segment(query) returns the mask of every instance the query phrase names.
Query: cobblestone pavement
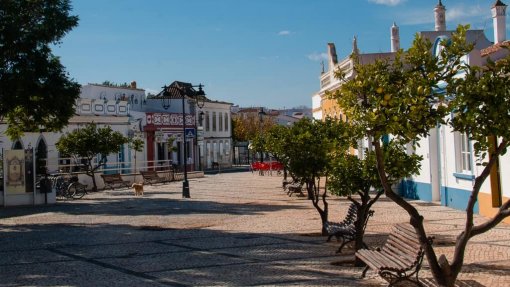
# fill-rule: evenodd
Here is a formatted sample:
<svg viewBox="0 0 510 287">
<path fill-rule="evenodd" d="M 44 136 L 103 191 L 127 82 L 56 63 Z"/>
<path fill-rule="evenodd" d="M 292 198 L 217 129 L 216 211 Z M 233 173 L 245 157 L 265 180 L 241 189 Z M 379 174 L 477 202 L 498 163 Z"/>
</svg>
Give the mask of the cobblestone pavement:
<svg viewBox="0 0 510 287">
<path fill-rule="evenodd" d="M 178 182 L 164 185 L 145 186 L 145 197 L 134 197 L 131 191 L 126 189 L 90 194 L 80 200 L 61 202 L 52 206 L 0 208 L 0 286 L 286 286 L 291 285 L 314 286 L 384 286 L 385 282 L 371 271 L 365 279 L 359 279 L 362 270 L 345 263 L 353 259 L 352 248 L 344 248 L 344 255 L 335 254 L 338 242 L 326 243 L 324 237 L 318 236 L 321 226 L 319 215 L 310 202 L 302 197 L 289 197 L 281 190 L 281 177 L 261 176 L 247 172 L 208 176 L 190 181 L 191 199 L 181 199 L 182 184 Z M 489 232 L 472 239 L 466 251 L 465 266 L 459 280 L 459 286 L 510 286 L 510 225 L 501 224 Z M 428 203 L 417 201 L 413 202 L 425 216 L 427 232 L 436 236 L 437 252 L 451 257 L 456 235 L 462 227 L 464 216 L 462 212 Z M 375 215 L 368 223 L 366 241 L 370 247 L 380 246 L 393 224 L 407 221 L 408 217 L 399 207 L 384 198 L 374 205 Z M 345 198 L 329 197 L 331 220 L 342 220 L 349 204 Z M 425 263 L 420 278 L 429 283 L 431 276 Z"/>
</svg>

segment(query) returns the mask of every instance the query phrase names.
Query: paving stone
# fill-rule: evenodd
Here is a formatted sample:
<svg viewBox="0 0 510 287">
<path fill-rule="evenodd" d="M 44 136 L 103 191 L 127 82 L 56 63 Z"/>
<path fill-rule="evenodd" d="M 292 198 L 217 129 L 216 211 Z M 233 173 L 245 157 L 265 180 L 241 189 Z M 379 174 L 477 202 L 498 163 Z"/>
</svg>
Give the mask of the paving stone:
<svg viewBox="0 0 510 287">
<path fill-rule="evenodd" d="M 0 286 L 284 286 L 386 286 L 385 282 L 374 272 L 370 271 L 365 279 L 359 279 L 362 269 L 351 265 L 353 257 L 352 245 L 348 245 L 340 256 L 335 253 L 340 243 L 334 241 L 327 243 L 321 235 L 321 219 L 310 201 L 302 197 L 288 197 L 281 187 L 282 177 L 266 176 L 245 172 L 212 175 L 190 181 L 190 199 L 182 199 L 182 182 L 146 187 L 145 197 L 134 197 L 129 189 L 92 193 L 80 200 L 68 201 L 49 206 L 0 208 Z M 466 250 L 465 264 L 456 286 L 510 286 L 510 224 L 501 224 L 488 232 L 472 238 Z M 455 241 L 465 222 L 465 212 L 421 201 L 410 201 L 425 216 L 425 230 L 436 237 L 436 254 L 444 254 L 450 261 L 453 255 Z M 394 203 L 383 197 L 373 206 L 375 214 L 368 222 L 365 241 L 371 247 L 381 246 L 394 224 L 409 221 L 408 215 Z M 330 221 L 341 221 L 350 203 L 344 198 L 329 196 Z M 427 286 L 435 286 L 426 259 L 420 277 Z M 484 222 L 484 217 L 474 216 L 477 223 Z"/>
</svg>

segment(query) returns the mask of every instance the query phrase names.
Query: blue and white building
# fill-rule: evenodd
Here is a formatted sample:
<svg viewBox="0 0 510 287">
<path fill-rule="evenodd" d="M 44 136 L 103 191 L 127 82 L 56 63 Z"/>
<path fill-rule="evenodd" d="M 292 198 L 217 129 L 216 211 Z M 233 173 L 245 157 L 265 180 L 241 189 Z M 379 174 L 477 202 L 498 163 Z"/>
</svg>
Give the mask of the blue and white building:
<svg viewBox="0 0 510 287">
<path fill-rule="evenodd" d="M 481 173 L 483 167 L 476 164 L 478 159 L 474 156 L 473 143 L 466 134 L 455 132 L 448 125 L 440 125 L 430 131 L 430 136 L 421 140 L 418 147 L 413 152 L 423 156 L 420 174 L 403 182 L 400 187 L 401 194 L 408 198 L 418 199 L 433 202 L 438 202 L 443 205 L 462 210 L 466 208 L 473 185 L 475 177 Z M 489 41 L 482 30 L 469 30 L 466 35 L 467 41 L 475 45 L 474 50 L 464 57 L 464 61 L 471 66 L 484 66 L 489 56 L 494 62 L 510 54 L 502 46 L 508 46 L 510 42 L 506 40 L 506 5 L 498 0 L 491 8 L 494 26 L 494 42 Z M 492 171 L 490 179 L 485 182 L 481 189 L 475 209 L 475 213 L 489 216 L 493 215 L 502 203 L 510 199 L 510 155 L 499 158 L 498 167 Z M 435 31 L 427 31 L 419 33 L 434 44 L 432 53 L 438 54 L 441 47 L 439 43 L 441 39 L 450 37 L 453 31 L 446 31 L 445 14 L 445 8 L 440 1 L 434 10 L 435 14 Z"/>
</svg>

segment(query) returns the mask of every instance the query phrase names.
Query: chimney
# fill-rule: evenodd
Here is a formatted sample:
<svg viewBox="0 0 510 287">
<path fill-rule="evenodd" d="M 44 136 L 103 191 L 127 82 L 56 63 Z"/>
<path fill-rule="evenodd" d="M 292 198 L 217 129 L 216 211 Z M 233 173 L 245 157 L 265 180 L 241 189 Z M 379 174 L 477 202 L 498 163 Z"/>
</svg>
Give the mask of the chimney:
<svg viewBox="0 0 510 287">
<path fill-rule="evenodd" d="M 446 26 L 445 11 L 446 11 L 445 7 L 442 3 L 441 0 L 439 0 L 439 1 L 438 5 L 434 8 L 435 24 L 435 31 L 446 31 Z"/>
<path fill-rule="evenodd" d="M 352 54 L 359 54 L 359 51 L 357 43 L 357 37 L 355 36 L 353 37 L 352 50 Z"/>
<path fill-rule="evenodd" d="M 399 28 L 395 22 L 394 22 L 391 28 L 391 52 L 396 52 L 400 49 L 400 45 Z"/>
<path fill-rule="evenodd" d="M 338 63 L 336 51 L 335 44 L 333 43 L 328 43 L 328 71 L 333 69 L 334 65 L 335 65 Z"/>
<path fill-rule="evenodd" d="M 506 40 L 506 7 L 508 6 L 499 0 L 497 0 L 494 4 L 491 9 L 493 19 L 494 37 L 494 42 L 495 44 L 503 42 Z"/>
<path fill-rule="evenodd" d="M 137 84 L 136 81 L 132 81 L 130 84 L 130 86 L 132 89 L 136 89 L 137 88 Z"/>
</svg>

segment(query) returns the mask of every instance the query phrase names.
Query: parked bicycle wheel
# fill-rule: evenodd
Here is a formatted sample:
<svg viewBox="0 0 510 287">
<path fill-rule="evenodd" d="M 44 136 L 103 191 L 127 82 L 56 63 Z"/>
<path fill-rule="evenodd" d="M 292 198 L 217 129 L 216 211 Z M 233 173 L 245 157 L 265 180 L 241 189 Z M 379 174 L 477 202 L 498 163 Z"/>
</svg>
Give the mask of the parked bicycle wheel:
<svg viewBox="0 0 510 287">
<path fill-rule="evenodd" d="M 75 199 L 79 199 L 83 197 L 86 193 L 86 185 L 84 185 L 78 182 L 74 182 L 70 184 L 68 188 L 68 193 L 71 197 Z"/>
<path fill-rule="evenodd" d="M 68 191 L 69 183 L 61 176 L 55 178 L 54 183 L 57 199 L 63 199 L 70 198 Z"/>
</svg>

